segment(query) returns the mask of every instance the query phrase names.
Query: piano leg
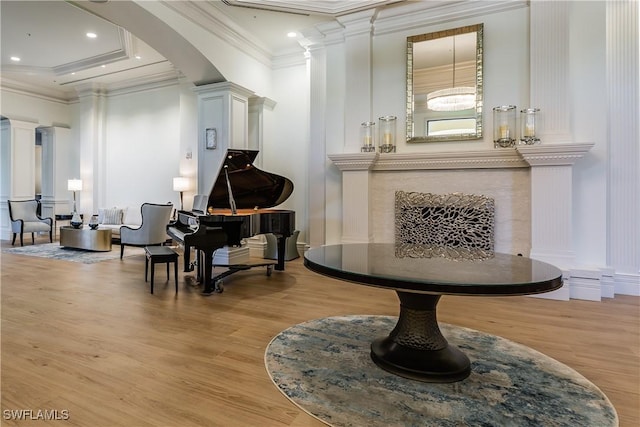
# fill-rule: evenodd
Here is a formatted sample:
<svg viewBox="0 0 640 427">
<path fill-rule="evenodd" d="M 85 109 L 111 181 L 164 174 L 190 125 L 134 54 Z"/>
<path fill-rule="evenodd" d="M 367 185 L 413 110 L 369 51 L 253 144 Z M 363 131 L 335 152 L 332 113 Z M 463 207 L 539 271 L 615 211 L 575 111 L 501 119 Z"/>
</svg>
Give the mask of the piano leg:
<svg viewBox="0 0 640 427">
<path fill-rule="evenodd" d="M 198 283 L 202 283 L 203 281 L 202 276 L 203 278 L 202 270 L 203 262 L 203 253 L 201 250 L 197 249 L 195 250 L 196 266 L 195 270 L 196 272 L 196 279 Z"/>
<path fill-rule="evenodd" d="M 209 296 L 215 292 L 215 287 L 212 278 L 213 260 L 214 250 L 202 250 L 203 254 L 201 258 L 202 262 L 202 267 L 199 262 L 198 270 L 202 268 L 204 279 L 204 288 L 201 294 Z"/>
<path fill-rule="evenodd" d="M 277 263 L 275 266 L 275 270 L 281 271 L 285 271 L 285 259 L 286 241 L 286 237 L 282 236 L 277 236 Z"/>
<path fill-rule="evenodd" d="M 188 245 L 184 245 L 184 251 L 183 255 L 184 263 L 184 272 L 188 272 L 193 271 L 193 265 L 192 267 L 190 261 L 191 251 L 191 247 Z"/>
</svg>

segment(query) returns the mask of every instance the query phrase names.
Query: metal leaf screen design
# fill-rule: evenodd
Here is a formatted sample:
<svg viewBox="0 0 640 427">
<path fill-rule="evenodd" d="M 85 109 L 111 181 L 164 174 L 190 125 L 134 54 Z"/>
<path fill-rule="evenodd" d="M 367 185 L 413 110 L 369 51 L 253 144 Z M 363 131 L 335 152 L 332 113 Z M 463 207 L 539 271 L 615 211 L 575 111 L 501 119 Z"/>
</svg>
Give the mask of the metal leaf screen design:
<svg viewBox="0 0 640 427">
<path fill-rule="evenodd" d="M 478 260 L 492 257 L 494 253 L 494 220 L 495 204 L 493 199 L 483 196 L 454 193 L 441 195 L 425 193 L 396 191 L 395 196 L 395 253 L 397 257 L 435 257 L 439 256 L 454 259 Z"/>
</svg>

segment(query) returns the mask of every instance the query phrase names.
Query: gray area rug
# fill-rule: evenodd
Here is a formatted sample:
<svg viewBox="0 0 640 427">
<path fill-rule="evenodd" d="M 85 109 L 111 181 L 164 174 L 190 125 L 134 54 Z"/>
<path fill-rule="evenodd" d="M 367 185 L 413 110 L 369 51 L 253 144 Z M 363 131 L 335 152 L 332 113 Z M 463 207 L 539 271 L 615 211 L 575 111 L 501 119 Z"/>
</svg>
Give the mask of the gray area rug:
<svg viewBox="0 0 640 427">
<path fill-rule="evenodd" d="M 443 384 L 423 383 L 396 376 L 377 367 L 370 359 L 370 344 L 373 339 L 387 335 L 395 325 L 397 318 L 384 316 L 345 316 L 319 319 L 293 326 L 277 335 L 268 346 L 265 355 L 266 368 L 274 383 L 297 406 L 327 424 L 337 426 L 584 426 L 605 427 L 618 425 L 617 413 L 606 396 L 593 384 L 573 369 L 537 351 L 500 337 L 465 328 L 441 324 L 442 333 L 450 343 L 459 347 L 470 358 L 472 371 L 468 379 L 455 383 Z"/>
<path fill-rule="evenodd" d="M 12 254 L 32 256 L 46 258 L 89 264 L 115 259 L 119 259 L 120 253 L 120 245 L 114 245 L 112 250 L 108 252 L 98 252 L 62 247 L 57 243 L 49 243 L 45 244 L 40 244 L 3 249 L 3 252 Z M 126 257 L 144 254 L 144 249 L 135 247 L 125 247 L 124 257 Z"/>
</svg>

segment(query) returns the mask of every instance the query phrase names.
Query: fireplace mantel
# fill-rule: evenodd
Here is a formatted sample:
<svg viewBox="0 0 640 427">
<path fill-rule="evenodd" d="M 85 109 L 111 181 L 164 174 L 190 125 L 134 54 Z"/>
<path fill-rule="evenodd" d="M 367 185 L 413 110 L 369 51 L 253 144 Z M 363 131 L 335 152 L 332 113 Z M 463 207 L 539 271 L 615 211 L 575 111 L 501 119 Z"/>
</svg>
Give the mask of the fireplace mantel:
<svg viewBox="0 0 640 427">
<path fill-rule="evenodd" d="M 593 147 L 593 143 L 570 143 L 565 144 L 545 144 L 503 149 L 451 152 L 425 153 L 351 153 L 329 154 L 328 156 L 341 171 L 352 170 L 374 170 L 378 171 L 407 170 L 477 169 L 525 168 L 530 166 L 571 165 L 586 154 Z"/>
<path fill-rule="evenodd" d="M 496 200 L 496 250 L 509 253 L 521 253 L 553 264 L 566 271 L 576 267 L 572 243 L 572 166 L 593 147 L 594 143 L 568 143 L 564 144 L 545 144 L 479 151 L 428 153 L 344 153 L 327 155 L 342 174 L 342 243 L 393 241 L 394 192 L 398 190 L 440 193 L 459 192 L 486 195 Z M 569 287 L 562 287 L 552 298 L 569 299 Z"/>
</svg>

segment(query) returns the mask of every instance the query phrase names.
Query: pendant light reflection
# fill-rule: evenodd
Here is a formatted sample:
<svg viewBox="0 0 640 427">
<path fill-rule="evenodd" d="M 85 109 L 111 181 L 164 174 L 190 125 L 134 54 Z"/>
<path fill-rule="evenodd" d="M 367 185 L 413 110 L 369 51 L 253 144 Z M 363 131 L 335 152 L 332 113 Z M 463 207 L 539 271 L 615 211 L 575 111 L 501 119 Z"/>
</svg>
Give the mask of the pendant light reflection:
<svg viewBox="0 0 640 427">
<path fill-rule="evenodd" d="M 452 75 L 452 87 L 438 90 L 427 94 L 427 108 L 433 111 L 459 111 L 474 108 L 476 103 L 476 91 L 475 87 L 464 86 L 456 87 L 456 36 L 452 36 L 452 54 L 453 58 Z"/>
</svg>

